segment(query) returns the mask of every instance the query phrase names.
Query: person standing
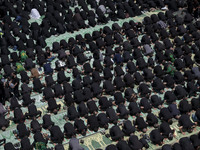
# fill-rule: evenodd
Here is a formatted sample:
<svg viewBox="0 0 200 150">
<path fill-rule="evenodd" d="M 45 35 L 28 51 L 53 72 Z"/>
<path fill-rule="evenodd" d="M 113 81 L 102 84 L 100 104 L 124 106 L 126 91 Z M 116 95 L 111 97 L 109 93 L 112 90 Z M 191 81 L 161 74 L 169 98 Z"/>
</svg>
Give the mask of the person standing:
<svg viewBox="0 0 200 150">
<path fill-rule="evenodd" d="M 5 97 L 4 84 L 1 79 L 0 84 L 0 101 L 4 106 L 5 102 Z"/>
<path fill-rule="evenodd" d="M 18 99 L 20 95 L 19 90 L 19 79 L 14 72 L 13 74 L 12 72 L 12 78 L 10 82 L 9 81 L 9 85 L 11 89 L 11 90 Z"/>
<path fill-rule="evenodd" d="M 194 4 L 193 0 L 187 0 L 187 7 L 188 5 L 187 11 L 191 14 L 193 14 L 194 8 Z"/>
<path fill-rule="evenodd" d="M 194 14 L 194 16 L 197 20 L 200 16 L 200 5 L 198 5 L 195 9 Z"/>
</svg>

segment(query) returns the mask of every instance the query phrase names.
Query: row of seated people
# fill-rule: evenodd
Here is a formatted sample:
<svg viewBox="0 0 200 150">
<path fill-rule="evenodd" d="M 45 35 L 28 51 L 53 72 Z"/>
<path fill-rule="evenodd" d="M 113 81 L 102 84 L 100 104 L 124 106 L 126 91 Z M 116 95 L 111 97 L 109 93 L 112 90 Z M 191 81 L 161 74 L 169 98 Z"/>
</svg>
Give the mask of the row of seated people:
<svg viewBox="0 0 200 150">
<path fill-rule="evenodd" d="M 35 48 L 33 38 L 39 45 L 40 43 L 42 47 L 46 46 L 41 41 L 46 38 L 49 38 L 51 35 L 62 34 L 66 32 L 73 32 L 80 29 L 88 27 L 93 27 L 99 23 L 106 23 L 110 20 L 124 19 L 129 17 L 133 17 L 141 14 L 141 10 L 145 9 L 156 8 L 160 8 L 169 5 L 177 8 L 173 8 L 169 7 L 169 9 L 173 11 L 176 10 L 179 6 L 177 7 L 176 1 L 169 1 L 167 2 L 160 0 L 156 2 L 152 1 L 148 1 L 144 3 L 141 1 L 121 1 L 114 2 L 110 0 L 102 0 L 98 2 L 94 1 L 83 1 L 79 0 L 77 5 L 82 8 L 77 7 L 72 11 L 71 7 L 69 7 L 70 2 L 61 0 L 56 2 L 52 1 L 25 1 L 21 2 L 13 1 L 6 1 L 2 2 L 2 6 L 1 10 L 4 9 L 2 18 L 3 24 L 1 24 L 1 27 L 4 31 L 6 35 L 6 40 L 8 41 L 8 45 L 13 46 L 17 45 L 18 49 L 27 49 L 21 44 L 26 43 L 28 46 L 28 48 Z M 40 15 L 45 15 L 41 24 L 41 25 L 35 22 L 31 24 L 28 22 L 30 18 L 29 15 L 32 9 L 36 9 Z M 93 8 L 91 9 L 87 8 L 89 4 Z M 21 39 L 16 41 L 15 37 L 19 37 Z M 29 41 L 26 37 L 26 35 L 30 36 Z M 109 14 L 107 18 L 105 14 Z M 15 17 L 14 21 L 11 17 Z M 88 24 L 84 23 L 88 20 Z M 15 4 L 17 7 L 13 7 Z"/>
<path fill-rule="evenodd" d="M 144 140 L 149 138 L 143 137 L 140 139 L 138 139 L 138 137 L 134 135 L 131 135 L 127 142 L 126 140 L 121 139 L 116 145 L 112 144 L 107 146 L 106 149 L 107 150 L 118 150 L 129 149 L 127 150 L 136 149 L 142 149 L 143 147 L 148 148 L 149 148 L 149 146 L 146 140 Z M 199 146 L 200 139 L 199 134 L 192 135 L 189 137 L 184 137 L 178 140 L 178 142 L 177 142 L 172 145 L 166 144 L 162 146 L 161 150 L 193 150 L 198 149 L 200 145 Z M 155 130 L 154 129 L 154 133 L 156 134 L 158 133 L 159 135 L 159 131 Z"/>
</svg>

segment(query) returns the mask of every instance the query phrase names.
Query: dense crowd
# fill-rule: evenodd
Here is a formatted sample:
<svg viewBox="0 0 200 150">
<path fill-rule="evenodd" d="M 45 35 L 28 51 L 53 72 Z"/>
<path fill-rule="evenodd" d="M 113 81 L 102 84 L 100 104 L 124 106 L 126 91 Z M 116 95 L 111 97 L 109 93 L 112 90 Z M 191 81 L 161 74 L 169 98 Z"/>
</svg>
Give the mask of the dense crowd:
<svg viewBox="0 0 200 150">
<path fill-rule="evenodd" d="M 62 144 L 65 138 L 70 139 L 69 145 L 71 149 L 76 150 L 82 149 L 77 138 L 78 133 L 86 137 L 88 130 L 97 132 L 101 129 L 109 129 L 109 137 L 114 141 L 118 141 L 117 145 L 109 145 L 106 150 L 119 150 L 130 149 L 137 150 L 149 147 L 149 142 L 160 145 L 164 145 L 161 149 L 188 150 L 198 149 L 200 145 L 200 135 L 193 135 L 189 138 L 182 138 L 174 146 L 162 144 L 165 138 L 172 140 L 175 135 L 175 130 L 169 126 L 178 121 L 180 132 L 193 132 L 194 127 L 199 126 L 200 118 L 200 103 L 199 96 L 200 72 L 199 68 L 200 58 L 200 21 L 198 21 L 199 11 L 198 1 L 164 0 L 139 0 L 133 1 L 115 0 L 86 0 L 71 1 L 63 0 L 47 0 L 43 1 L 35 0 L 18 1 L 14 0 L 2 0 L 0 4 L 0 15 L 1 19 L 0 26 L 2 30 L 0 36 L 1 63 L 0 100 L 0 127 L 4 132 L 9 126 L 11 121 L 18 125 L 13 132 L 20 141 L 20 145 L 8 142 L 4 139 L 0 140 L 4 145 L 4 150 L 15 150 L 17 146 L 20 150 L 41 149 L 51 149 L 47 146 L 50 141 L 56 145 L 54 149 L 59 150 L 65 149 Z M 124 22 L 122 26 L 113 22 L 112 27 L 106 26 L 91 34 L 79 35 L 53 42 L 52 47 L 47 46 L 46 39 L 52 36 L 57 36 L 66 32 L 72 33 L 82 29 L 94 27 L 99 24 L 105 24 L 111 21 L 137 16 L 154 9 L 170 9 L 144 18 L 143 22 Z M 50 119 L 52 114 L 57 115 L 62 108 L 57 99 L 64 100 L 66 114 L 63 118 L 66 122 L 62 129 Z M 38 109 L 36 100 L 32 98 L 34 92 L 43 96 L 41 102 L 46 103 L 48 114 L 43 114 Z M 188 9 L 183 16 L 175 15 L 172 13 L 188 5 Z M 30 18 L 38 19 L 44 16 L 40 25 L 38 22 L 29 23 Z M 143 132 L 142 137 L 134 135 L 135 131 Z M 30 143 L 29 136 L 33 135 L 34 142 Z M 26 124 L 25 120 L 31 120 L 30 125 Z M 43 134 L 43 130 L 48 130 L 48 134 Z M 128 142 L 124 141 L 124 136 L 128 137 Z M 22 112 L 22 108 L 26 108 L 26 113 Z M 42 124 L 37 120 L 42 117 Z M 195 9 L 189 7 L 191 2 Z M 149 134 L 145 133 L 150 130 Z"/>
</svg>

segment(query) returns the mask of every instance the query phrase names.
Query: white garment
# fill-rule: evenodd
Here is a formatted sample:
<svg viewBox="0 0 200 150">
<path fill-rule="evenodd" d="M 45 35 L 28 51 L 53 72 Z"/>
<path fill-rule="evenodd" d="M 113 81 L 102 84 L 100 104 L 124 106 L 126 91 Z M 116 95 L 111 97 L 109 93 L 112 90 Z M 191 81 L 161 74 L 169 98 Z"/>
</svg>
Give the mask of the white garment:
<svg viewBox="0 0 200 150">
<path fill-rule="evenodd" d="M 37 9 L 33 8 L 31 11 L 30 16 L 32 19 L 39 19 L 41 17 Z"/>
<path fill-rule="evenodd" d="M 97 4 L 99 4 L 100 0 L 96 0 Z"/>
<path fill-rule="evenodd" d="M 165 6 L 166 7 L 161 8 L 161 10 L 167 10 L 169 9 Z"/>
<path fill-rule="evenodd" d="M 104 15 L 106 13 L 106 9 L 104 5 L 100 5 L 99 8 L 103 13 Z"/>
<path fill-rule="evenodd" d="M 64 67 L 66 64 L 64 61 L 58 60 L 57 63 L 58 67 Z"/>
</svg>

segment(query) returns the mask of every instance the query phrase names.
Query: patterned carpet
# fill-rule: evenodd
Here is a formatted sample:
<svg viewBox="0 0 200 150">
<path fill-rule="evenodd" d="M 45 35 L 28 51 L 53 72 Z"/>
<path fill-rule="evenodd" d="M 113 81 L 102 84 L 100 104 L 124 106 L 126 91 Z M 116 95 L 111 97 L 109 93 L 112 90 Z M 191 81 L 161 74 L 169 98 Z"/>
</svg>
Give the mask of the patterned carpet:
<svg viewBox="0 0 200 150">
<path fill-rule="evenodd" d="M 104 129 L 100 129 L 98 133 L 95 133 L 88 130 L 86 137 L 82 137 L 80 134 L 77 138 L 83 139 L 84 140 L 84 144 L 80 145 L 86 149 L 84 150 L 94 150 L 98 148 L 104 149 L 107 145 L 111 144 L 111 143 L 115 144 L 117 143 L 110 141 L 112 140 L 108 138 L 104 135 L 100 133 Z M 103 25 L 98 25 L 93 28 L 83 29 L 85 30 L 80 30 L 77 32 L 72 33 L 74 34 L 67 33 L 57 36 L 53 36 L 47 39 L 46 40 L 48 46 L 51 47 L 53 42 L 62 40 L 63 39 L 67 40 L 71 37 L 74 37 L 79 34 L 83 35 L 87 33 L 91 33 L 95 30 L 99 30 L 99 29 L 104 27 L 105 26 L 111 26 L 115 22 L 111 21 L 107 24 Z M 56 99 L 57 103 L 62 105 L 61 109 L 62 108 L 57 115 L 51 115 L 52 117 L 52 121 L 54 121 L 56 125 L 60 126 L 61 130 L 63 130 L 63 127 L 66 122 L 63 118 L 63 116 L 67 114 L 67 110 L 63 109 L 64 103 L 64 101 L 60 99 Z M 0 139 L 5 138 L 6 138 L 7 142 L 11 142 L 14 144 L 19 142 L 15 137 L 12 131 L 16 129 L 16 124 L 12 123 L 10 125 L 5 132 L 0 131 Z M 42 113 L 42 116 L 47 113 L 47 103 L 41 102 L 42 96 L 41 94 L 33 93 L 32 94 L 32 98 L 36 98 L 36 105 Z M 150 16 L 150 15 L 155 13 L 156 14 L 161 11 L 155 11 L 153 12 L 147 12 L 140 16 L 139 16 L 132 18 L 125 19 L 117 21 L 117 22 L 121 27 L 124 22 L 128 21 L 133 20 L 136 22 L 142 22 L 143 18 L 146 16 Z M 174 122 L 171 127 L 175 129 L 176 131 L 176 137 L 171 141 L 167 140 L 163 140 L 165 144 L 171 144 L 176 142 L 182 137 L 186 136 L 190 136 L 190 134 L 184 135 L 180 133 L 177 124 L 177 122 Z M 161 148 L 150 143 L 148 144 L 150 145 L 149 149 L 155 150 Z M 65 147 L 65 149 L 68 149 L 69 144 L 68 146 L 69 139 L 65 139 L 63 143 Z M 191 134 L 194 134 L 200 131 L 200 127 L 197 127 L 195 131 Z M 153 113 L 158 115 L 159 110 L 154 108 Z M 28 120 L 25 122 L 28 127 L 30 127 L 30 120 Z M 53 143 L 49 143 L 47 147 L 54 147 Z M 139 138 L 141 134 L 140 132 L 135 132 L 135 133 Z M 57 77 L 56 73 L 54 73 L 53 77 L 56 81 Z M 33 142 L 33 135 L 31 132 L 31 136 L 30 141 Z M 27 112 L 27 108 L 22 108 L 23 112 Z M 130 116 L 129 118 L 131 121 L 135 119 L 134 117 Z M 65 75 L 71 77 L 72 75 L 70 72 Z M 47 131 L 43 129 L 41 133 L 48 133 Z M 41 23 L 43 17 L 39 20 L 36 21 L 39 23 Z M 42 117 L 37 120 L 41 123 L 42 123 Z M 146 133 L 148 133 L 154 128 L 148 128 L 148 132 Z M 54 65 L 56 60 L 56 59 L 51 63 Z M 35 21 L 37 20 L 30 20 L 30 23 Z M 11 112 L 10 116 L 13 116 L 13 112 Z M 147 114 L 142 114 L 143 118 Z M 108 133 L 109 131 L 108 129 L 104 132 Z M 135 87 L 134 90 L 137 91 L 137 87 Z M 44 82 L 44 78 L 40 81 Z M 125 136 L 125 140 L 129 139 Z M 162 95 L 158 95 L 162 97 L 164 96 Z M 0 147 L 1 150 L 4 147 Z M 89 52 L 88 56 L 91 55 Z M 31 82 L 29 85 L 32 86 Z M 71 79 L 70 83 L 72 81 L 72 77 Z M 112 126 L 110 124 L 109 128 Z M 30 72 L 27 73 L 30 74 Z M 118 120 L 121 121 L 123 120 Z"/>
</svg>

